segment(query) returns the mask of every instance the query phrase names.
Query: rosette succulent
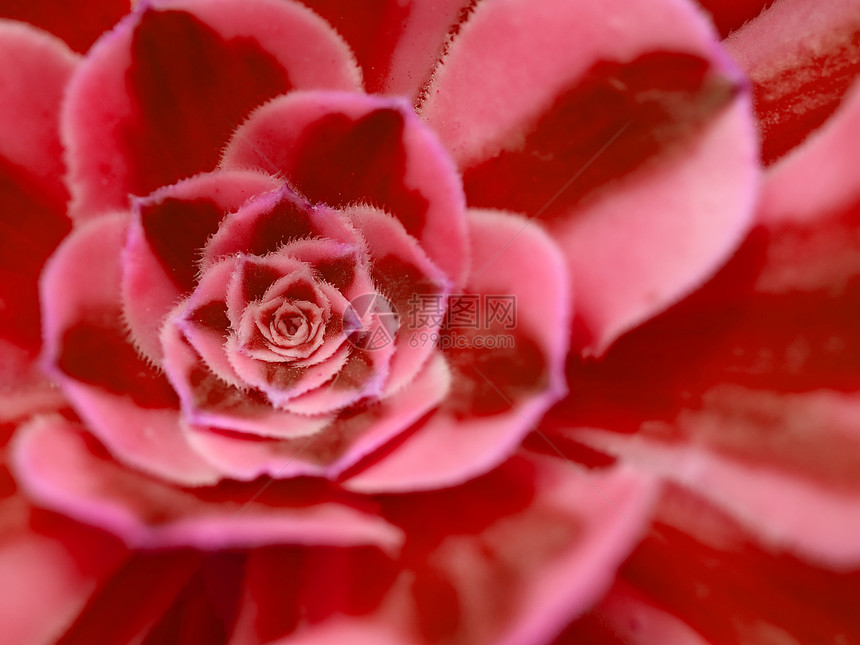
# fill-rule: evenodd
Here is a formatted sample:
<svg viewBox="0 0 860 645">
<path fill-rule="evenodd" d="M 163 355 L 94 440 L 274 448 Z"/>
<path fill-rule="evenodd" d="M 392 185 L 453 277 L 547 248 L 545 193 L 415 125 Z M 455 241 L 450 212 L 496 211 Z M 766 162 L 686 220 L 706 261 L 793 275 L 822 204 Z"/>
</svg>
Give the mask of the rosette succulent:
<svg viewBox="0 0 860 645">
<path fill-rule="evenodd" d="M 859 185 L 847 145 L 860 131 L 857 73 L 860 3 L 791 0 L 699 6 L 687 0 L 442 0 L 435 2 L 292 0 L 93 0 L 75 5 L 0 3 L 0 416 L 4 442 L 0 568 L 9 584 L 2 601 L 5 633 L 14 643 L 347 643 L 438 644 L 853 642 L 860 630 L 841 598 L 857 588 L 857 369 L 854 324 Z"/>
</svg>

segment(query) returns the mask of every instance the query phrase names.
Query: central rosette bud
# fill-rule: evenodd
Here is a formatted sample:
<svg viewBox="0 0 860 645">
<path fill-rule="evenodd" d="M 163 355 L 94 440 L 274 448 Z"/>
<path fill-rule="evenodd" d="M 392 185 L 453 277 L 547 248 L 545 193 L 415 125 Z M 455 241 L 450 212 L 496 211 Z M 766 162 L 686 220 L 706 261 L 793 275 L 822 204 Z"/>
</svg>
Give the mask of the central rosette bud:
<svg viewBox="0 0 860 645">
<path fill-rule="evenodd" d="M 334 285 L 326 279 L 327 268 L 340 262 L 360 264 L 360 247 L 346 241 L 303 239 L 288 242 L 278 249 L 264 256 L 237 253 L 216 262 L 204 276 L 176 323 L 190 343 L 211 366 L 221 364 L 239 388 L 243 384 L 259 389 L 273 405 L 281 406 L 331 379 L 345 366 L 352 354 L 343 331 L 343 316 L 349 305 L 349 297 L 355 289 L 373 289 L 367 276 L 354 275 L 351 284 Z M 367 356 L 367 366 L 378 366 L 380 374 L 370 378 L 365 387 L 375 393 L 371 387 L 373 379 L 384 374 L 386 356 L 379 356 L 381 362 Z M 206 318 L 213 313 L 220 318 L 221 326 Z"/>
<path fill-rule="evenodd" d="M 249 357 L 271 362 L 281 362 L 309 358 L 323 343 L 323 338 L 331 313 L 330 300 L 313 278 L 309 266 L 296 262 L 295 269 L 272 284 L 260 299 L 248 303 L 240 318 L 237 333 L 239 352 Z M 291 264 L 288 257 L 285 265 Z"/>
<path fill-rule="evenodd" d="M 411 334 L 427 333 L 428 329 L 389 328 L 389 342 L 367 342 L 379 335 L 379 306 L 365 306 L 365 302 L 386 302 L 418 292 L 446 295 L 446 279 L 418 248 L 396 220 L 379 209 L 362 206 L 339 209 L 309 205 L 286 188 L 257 198 L 226 217 L 202 250 L 201 274 L 193 291 L 172 313 L 162 333 L 166 370 L 181 397 L 188 420 L 233 432 L 249 431 L 266 436 L 284 436 L 308 431 L 307 417 L 319 420 L 367 398 L 384 398 L 391 389 L 414 376 L 431 348 L 408 342 Z M 300 423 L 279 413 L 302 415 Z"/>
<path fill-rule="evenodd" d="M 310 358 L 323 343 L 326 327 L 331 315 L 331 301 L 314 279 L 309 266 L 296 261 L 294 270 L 274 282 L 259 299 L 248 303 L 240 318 L 237 334 L 238 342 L 238 351 L 249 357 L 265 361 L 280 362 Z M 283 266 L 288 271 L 290 266 Z"/>
</svg>

